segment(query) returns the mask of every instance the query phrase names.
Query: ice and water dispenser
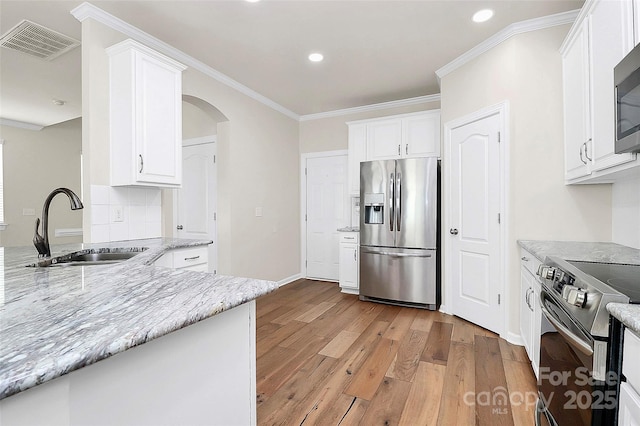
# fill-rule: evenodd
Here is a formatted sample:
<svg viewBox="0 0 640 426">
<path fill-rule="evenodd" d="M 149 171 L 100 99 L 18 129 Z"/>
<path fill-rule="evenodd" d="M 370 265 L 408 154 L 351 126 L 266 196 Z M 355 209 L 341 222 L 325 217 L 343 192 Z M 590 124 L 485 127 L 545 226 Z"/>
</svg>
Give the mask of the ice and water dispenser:
<svg viewBox="0 0 640 426">
<path fill-rule="evenodd" d="M 384 224 L 384 193 L 365 193 L 364 203 L 363 203 L 365 211 L 364 212 L 364 220 L 365 224 Z"/>
</svg>

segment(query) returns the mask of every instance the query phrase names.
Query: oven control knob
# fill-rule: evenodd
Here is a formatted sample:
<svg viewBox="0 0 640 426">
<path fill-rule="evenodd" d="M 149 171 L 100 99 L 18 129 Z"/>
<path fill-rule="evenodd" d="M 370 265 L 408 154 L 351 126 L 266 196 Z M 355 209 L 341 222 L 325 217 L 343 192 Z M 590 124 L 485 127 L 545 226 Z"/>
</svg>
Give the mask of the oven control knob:
<svg viewBox="0 0 640 426">
<path fill-rule="evenodd" d="M 563 286 L 562 287 L 562 298 L 566 301 L 568 301 L 570 292 L 573 291 L 579 290 L 579 287 L 578 287 L 571 285 L 565 285 Z"/>
<path fill-rule="evenodd" d="M 584 307 L 587 297 L 587 292 L 581 289 L 571 289 L 568 295 L 567 302 L 575 306 L 580 307 Z"/>
<path fill-rule="evenodd" d="M 539 266 L 537 273 L 542 279 L 549 280 L 553 280 L 556 270 L 555 268 L 547 266 L 543 264 Z"/>
</svg>

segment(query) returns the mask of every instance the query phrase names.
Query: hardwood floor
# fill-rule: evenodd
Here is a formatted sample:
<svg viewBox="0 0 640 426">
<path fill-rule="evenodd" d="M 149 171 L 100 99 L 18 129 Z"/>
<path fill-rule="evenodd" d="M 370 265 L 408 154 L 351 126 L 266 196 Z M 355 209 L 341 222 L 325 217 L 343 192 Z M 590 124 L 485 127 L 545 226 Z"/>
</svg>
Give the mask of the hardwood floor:
<svg viewBox="0 0 640 426">
<path fill-rule="evenodd" d="M 336 283 L 306 280 L 299 280 L 257 300 L 257 398 L 258 424 L 263 425 L 448 425 L 532 425 L 536 393 L 536 382 L 524 349 L 506 342 L 495 334 L 459 318 L 436 312 L 359 301 L 357 296 L 343 294 Z"/>
</svg>

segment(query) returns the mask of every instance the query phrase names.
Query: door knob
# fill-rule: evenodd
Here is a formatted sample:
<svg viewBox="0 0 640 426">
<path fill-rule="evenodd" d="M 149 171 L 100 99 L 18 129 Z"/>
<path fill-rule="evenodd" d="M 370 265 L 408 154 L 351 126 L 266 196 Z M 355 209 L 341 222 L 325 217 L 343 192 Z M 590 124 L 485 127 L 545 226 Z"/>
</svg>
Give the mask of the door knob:
<svg viewBox="0 0 640 426">
<path fill-rule="evenodd" d="M 450 230 L 450 234 L 455 235 L 459 234 L 458 233 L 458 229 L 455 228 L 451 228 Z"/>
<path fill-rule="evenodd" d="M 183 226 L 182 225 L 178 225 L 177 228 L 177 230 L 183 230 Z"/>
</svg>

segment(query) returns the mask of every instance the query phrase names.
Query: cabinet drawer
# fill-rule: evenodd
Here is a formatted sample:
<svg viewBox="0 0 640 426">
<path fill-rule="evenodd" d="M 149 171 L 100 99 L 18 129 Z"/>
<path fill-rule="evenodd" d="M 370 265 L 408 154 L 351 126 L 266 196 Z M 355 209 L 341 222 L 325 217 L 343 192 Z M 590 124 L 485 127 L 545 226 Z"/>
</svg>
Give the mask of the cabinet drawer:
<svg viewBox="0 0 640 426">
<path fill-rule="evenodd" d="M 203 264 L 208 262 L 208 249 L 205 245 L 205 247 L 198 247 L 194 248 L 177 250 L 172 253 L 173 257 L 173 267 L 178 268 L 191 267 L 191 266 Z"/>
<path fill-rule="evenodd" d="M 344 232 L 340 234 L 340 238 L 339 242 L 342 243 L 353 243 L 358 244 L 359 240 L 359 233 L 355 232 Z"/>
<path fill-rule="evenodd" d="M 521 248 L 520 253 L 521 264 L 533 275 L 538 279 L 537 274 L 538 266 L 543 263 L 537 258 L 525 249 Z"/>
</svg>

